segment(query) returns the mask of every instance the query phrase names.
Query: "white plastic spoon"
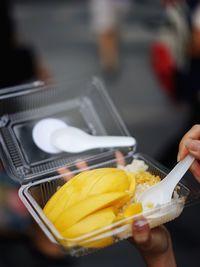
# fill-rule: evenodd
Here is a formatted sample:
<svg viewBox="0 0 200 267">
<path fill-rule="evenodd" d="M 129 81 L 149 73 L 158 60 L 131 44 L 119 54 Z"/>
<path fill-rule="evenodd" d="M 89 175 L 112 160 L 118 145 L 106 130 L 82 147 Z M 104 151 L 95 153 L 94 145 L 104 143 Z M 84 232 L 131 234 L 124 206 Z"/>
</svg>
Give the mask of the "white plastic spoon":
<svg viewBox="0 0 200 267">
<path fill-rule="evenodd" d="M 142 203 L 144 208 L 147 208 L 153 204 L 154 207 L 160 205 L 170 202 L 175 188 L 178 183 L 194 161 L 194 157 L 190 155 L 188 155 L 176 165 L 166 177 L 159 183 L 149 188 L 143 192 L 137 197 L 137 201 Z"/>
<path fill-rule="evenodd" d="M 66 127 L 68 128 L 59 129 L 52 133 L 51 137 L 51 141 L 54 146 L 58 149 L 66 152 L 73 153 L 83 152 L 87 150 L 98 148 L 119 147 L 125 147 L 134 146 L 136 142 L 134 138 L 133 137 L 117 136 L 93 136 L 76 127 Z"/>
<path fill-rule="evenodd" d="M 52 145 L 50 140 L 52 133 L 61 128 L 65 128 L 68 127 L 66 123 L 63 121 L 59 119 L 55 118 L 45 118 L 47 119 L 43 119 L 37 122 L 33 128 L 32 135 L 33 140 L 37 147 L 41 149 L 43 151 L 49 153 L 54 154 L 62 152 L 63 151 L 59 149 Z"/>
</svg>

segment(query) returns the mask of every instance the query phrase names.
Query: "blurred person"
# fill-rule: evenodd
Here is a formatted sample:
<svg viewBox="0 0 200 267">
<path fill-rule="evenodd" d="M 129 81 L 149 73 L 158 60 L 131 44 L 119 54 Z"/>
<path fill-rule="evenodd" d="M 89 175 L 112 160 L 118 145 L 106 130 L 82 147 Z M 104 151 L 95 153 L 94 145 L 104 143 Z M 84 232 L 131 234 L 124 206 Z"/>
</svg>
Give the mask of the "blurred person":
<svg viewBox="0 0 200 267">
<path fill-rule="evenodd" d="M 177 154 L 179 143 L 183 136 L 187 131 L 193 125 L 200 121 L 200 39 L 200 0 L 165 0 L 164 3 L 168 13 L 171 17 L 167 26 L 170 27 L 164 30 L 161 37 L 154 45 L 153 56 L 154 69 L 157 73 L 161 85 L 175 104 L 183 103 L 188 107 L 188 112 L 183 122 L 182 128 L 177 131 L 176 135 L 167 142 L 156 157 L 158 161 L 170 169 L 174 166 L 177 160 Z M 195 230 L 199 227 L 200 221 L 199 211 L 200 205 L 197 203 L 184 211 L 181 217 L 176 220 L 176 222 L 171 222 L 167 224 L 168 231 L 170 231 L 175 250 L 175 252 L 184 249 L 193 248 L 192 257 L 191 261 L 198 262 L 200 246 L 200 232 Z M 185 255 L 177 253 L 177 262 L 184 265 Z M 190 183 L 195 183 L 189 173 L 187 178 Z M 190 226 L 186 223 L 190 220 Z"/>
<path fill-rule="evenodd" d="M 161 87 L 165 88 L 168 95 L 177 103 L 185 103 L 188 108 L 188 118 L 186 118 L 182 129 L 177 134 L 177 136 L 172 139 L 170 144 L 167 144 L 166 148 L 161 151 L 162 155 L 158 157 L 160 162 L 171 168 L 176 160 L 176 153 L 179 141 L 188 128 L 190 127 L 200 120 L 200 90 L 199 86 L 200 82 L 200 4 L 199 0 L 165 0 L 164 2 L 167 8 L 171 13 L 172 18 L 169 23 L 170 31 L 172 31 L 171 37 L 168 37 L 168 32 L 164 31 L 159 43 L 159 39 L 153 44 L 152 53 L 153 66 L 155 71 L 156 72 L 161 83 Z"/>
<path fill-rule="evenodd" d="M 4 88 L 31 82 L 37 80 L 48 82 L 50 76 L 49 71 L 40 59 L 36 52 L 30 46 L 25 44 L 20 40 L 12 8 L 12 2 L 8 0 L 0 0 L 0 35 L 1 39 L 0 46 L 0 67 L 1 71 L 0 80 L 0 88 Z M 32 219 L 21 202 L 18 196 L 18 191 L 19 185 L 11 180 L 6 174 L 3 168 L 2 164 L 0 164 L 0 232 L 0 237 L 2 242 L 11 240 L 19 237 L 19 239 L 30 238 L 31 242 L 31 246 L 35 254 L 35 256 L 40 254 L 44 260 L 46 256 L 46 263 L 49 257 L 53 264 L 61 262 L 70 263 L 68 258 L 66 262 L 64 256 L 59 247 L 52 243 L 48 239 Z M 8 255 L 5 253 L 4 258 Z M 49 262 L 48 266 L 51 266 Z"/>
<path fill-rule="evenodd" d="M 178 99 L 189 97 L 191 101 L 195 92 L 190 88 L 192 87 L 196 78 L 197 59 L 199 62 L 199 44 L 200 14 L 200 4 L 198 0 L 164 0 L 162 1 L 165 11 L 164 25 L 162 25 L 157 37 L 152 46 L 152 61 L 153 67 L 161 86 L 170 97 L 178 97 Z"/>
<path fill-rule="evenodd" d="M 94 30 L 97 36 L 98 56 L 99 54 L 100 63 L 102 70 L 110 72 L 118 70 L 120 63 L 119 49 L 120 35 L 120 28 L 124 18 L 128 12 L 130 5 L 130 0 L 90 0 L 92 17 L 92 22 Z"/>
<path fill-rule="evenodd" d="M 1 71 L 0 82 L 0 88 L 27 83 L 34 80 L 48 80 L 49 76 L 49 72 L 38 57 L 33 49 L 19 40 L 19 36 L 13 14 L 12 6 L 12 2 L 8 0 L 0 0 L 0 35 L 1 39 L 0 46 L 0 67 Z"/>
<path fill-rule="evenodd" d="M 172 83 L 173 85 L 172 93 L 174 93 L 175 99 L 177 102 L 184 103 L 188 106 L 188 113 L 183 126 L 177 133 L 166 145 L 162 150 L 161 155 L 157 157 L 159 161 L 171 169 L 174 165 L 177 159 L 178 146 L 182 137 L 188 129 L 192 127 L 196 122 L 200 121 L 200 86 L 199 88 L 200 80 L 200 4 L 199 0 L 187 0 L 181 1 L 176 0 L 172 1 L 165 1 L 169 8 L 174 8 L 181 12 L 182 20 L 184 23 L 179 30 L 183 28 L 183 31 L 179 31 L 180 37 L 182 33 L 185 39 L 182 45 L 183 49 L 182 57 L 178 59 L 182 61 L 174 60 L 173 65 Z M 200 223 L 199 208 L 199 203 L 185 210 L 184 214 L 175 222 L 170 222 L 167 226 L 172 236 L 173 243 L 176 244 L 176 249 L 187 248 L 189 243 L 197 253 L 193 253 L 193 260 L 198 260 L 198 252 L 200 248 L 200 233 L 196 229 Z M 184 255 L 180 255 L 179 262 L 184 261 Z M 193 183 L 192 178 L 188 174 L 188 179 Z M 186 221 L 190 220 L 190 225 L 188 228 Z M 179 45 L 179 42 L 177 42 L 177 49 Z M 195 220 L 190 219 L 195 217 Z M 182 237 L 184 232 L 184 238 Z"/>
</svg>

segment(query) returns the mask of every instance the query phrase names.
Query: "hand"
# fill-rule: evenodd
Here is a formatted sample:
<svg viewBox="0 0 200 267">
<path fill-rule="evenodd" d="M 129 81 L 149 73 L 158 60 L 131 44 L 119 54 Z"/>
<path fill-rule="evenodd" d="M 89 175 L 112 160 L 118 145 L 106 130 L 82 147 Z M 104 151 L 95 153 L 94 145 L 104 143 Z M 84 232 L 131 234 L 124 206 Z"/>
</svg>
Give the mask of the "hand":
<svg viewBox="0 0 200 267">
<path fill-rule="evenodd" d="M 195 125 L 185 134 L 180 142 L 179 147 L 178 158 L 177 156 L 178 161 L 182 160 L 187 154 L 190 154 L 195 157 L 195 160 L 190 169 L 195 178 L 200 182 L 200 125 Z"/>
<path fill-rule="evenodd" d="M 62 177 L 65 182 L 69 181 L 70 179 L 74 177 L 75 174 L 77 174 L 77 172 L 73 173 L 69 168 L 63 167 L 61 169 L 60 167 L 57 171 Z M 75 162 L 75 166 L 77 169 L 77 171 L 82 171 L 89 170 L 90 168 L 85 160 L 80 159 Z M 115 156 L 116 164 L 117 165 L 125 166 L 126 165 L 126 161 L 122 152 L 118 151 L 116 151 L 114 155 Z"/>
<path fill-rule="evenodd" d="M 170 235 L 166 228 L 164 226 L 160 226 L 156 228 L 152 229 L 150 229 L 149 225 L 145 219 L 141 219 L 139 220 L 134 222 L 132 228 L 132 233 L 133 235 L 132 239 L 132 243 L 137 247 L 144 259 L 148 267 L 168 267 L 168 266 L 172 267 L 176 267 L 176 264 L 173 251 L 172 246 Z"/>
</svg>

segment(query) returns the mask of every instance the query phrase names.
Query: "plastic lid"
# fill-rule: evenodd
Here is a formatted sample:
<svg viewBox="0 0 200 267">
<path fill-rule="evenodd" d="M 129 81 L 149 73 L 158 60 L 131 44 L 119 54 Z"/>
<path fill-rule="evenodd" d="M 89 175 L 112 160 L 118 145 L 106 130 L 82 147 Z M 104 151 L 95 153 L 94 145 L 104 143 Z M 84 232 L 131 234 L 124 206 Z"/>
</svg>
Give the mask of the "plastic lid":
<svg viewBox="0 0 200 267">
<path fill-rule="evenodd" d="M 133 153 L 135 146 L 116 147 L 96 149 L 89 150 L 81 153 L 70 153 L 59 151 L 44 150 L 46 138 L 41 142 L 39 135 L 33 135 L 33 131 L 43 119 L 48 119 L 60 121 L 62 125 L 67 125 L 79 128 L 92 135 L 103 136 L 128 136 L 129 133 L 106 91 L 102 83 L 99 79 L 95 78 L 89 83 L 81 81 L 76 81 L 59 85 L 45 85 L 39 81 L 32 84 L 3 89 L 0 93 L 0 131 L 1 157 L 5 167 L 11 177 L 22 184 L 51 175 L 56 172 L 59 168 L 68 167 L 78 160 L 83 160 L 89 162 L 102 162 L 107 160 L 112 157 L 116 150 L 120 150 L 124 154 Z M 37 144 L 36 140 L 40 140 L 40 145 Z M 46 131 L 50 131 L 49 126 Z M 45 131 L 45 126 L 42 130 Z"/>
</svg>

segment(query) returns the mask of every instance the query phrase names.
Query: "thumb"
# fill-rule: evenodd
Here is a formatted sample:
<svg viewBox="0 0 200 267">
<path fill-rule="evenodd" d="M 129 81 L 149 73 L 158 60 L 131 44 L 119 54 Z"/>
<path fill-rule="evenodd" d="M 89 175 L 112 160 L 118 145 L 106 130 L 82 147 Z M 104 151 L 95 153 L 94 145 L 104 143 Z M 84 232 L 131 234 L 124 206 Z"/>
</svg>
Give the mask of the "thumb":
<svg viewBox="0 0 200 267">
<path fill-rule="evenodd" d="M 159 254 L 163 253 L 168 249 L 169 243 L 169 234 L 165 227 L 164 226 L 160 226 L 156 228 L 150 230 L 150 228 L 146 220 L 142 220 L 138 221 L 135 221 L 132 226 L 133 240 L 134 243 L 142 253 L 150 253 Z"/>
<path fill-rule="evenodd" d="M 193 155 L 196 159 L 200 160 L 200 141 L 198 140 L 188 140 L 187 144 L 186 142 L 186 147 L 191 155 Z"/>
</svg>

